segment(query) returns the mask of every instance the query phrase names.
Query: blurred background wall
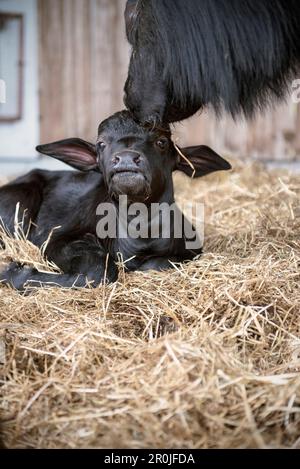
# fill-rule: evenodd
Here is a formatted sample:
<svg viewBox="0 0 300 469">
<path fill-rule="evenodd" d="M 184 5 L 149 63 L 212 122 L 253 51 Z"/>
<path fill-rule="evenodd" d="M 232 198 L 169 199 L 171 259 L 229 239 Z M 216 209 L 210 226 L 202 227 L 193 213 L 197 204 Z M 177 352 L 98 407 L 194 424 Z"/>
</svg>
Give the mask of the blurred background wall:
<svg viewBox="0 0 300 469">
<path fill-rule="evenodd" d="M 34 148 L 37 144 L 72 136 L 95 140 L 99 122 L 110 114 L 123 108 L 123 87 L 127 72 L 130 50 L 126 40 L 123 16 L 126 0 L 0 0 L 0 78 L 6 81 L 7 96 L 15 96 L 15 109 L 9 107 L 11 103 L 0 104 L 0 172 L 4 163 L 20 160 L 30 163 L 36 156 Z M 207 111 L 175 127 L 175 138 L 179 144 L 207 143 L 220 152 L 271 161 L 300 161 L 300 108 L 289 99 L 286 104 L 278 106 L 248 123 L 241 121 L 235 123 L 227 116 L 219 121 Z M 13 24 L 6 14 L 18 13 L 22 18 L 22 27 Z M 8 109 L 11 113 L 11 119 L 7 120 Z"/>
<path fill-rule="evenodd" d="M 38 16 L 36 0 L 0 0 L 0 79 L 4 80 L 6 85 L 6 103 L 0 104 L 0 158 L 26 157 L 34 153 L 34 146 L 39 139 L 39 127 L 38 64 Z"/>
</svg>

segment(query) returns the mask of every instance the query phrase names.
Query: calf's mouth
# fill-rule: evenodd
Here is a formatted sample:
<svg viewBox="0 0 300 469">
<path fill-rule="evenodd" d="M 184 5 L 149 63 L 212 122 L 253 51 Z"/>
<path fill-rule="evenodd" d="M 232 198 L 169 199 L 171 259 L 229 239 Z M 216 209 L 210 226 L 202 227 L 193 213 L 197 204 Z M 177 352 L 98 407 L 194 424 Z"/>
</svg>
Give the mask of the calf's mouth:
<svg viewBox="0 0 300 469">
<path fill-rule="evenodd" d="M 112 174 L 110 182 L 110 188 L 111 194 L 115 197 L 122 195 L 127 195 L 130 201 L 135 202 L 144 202 L 149 198 L 150 194 L 150 185 L 148 180 L 142 172 L 138 170 L 134 169 L 117 170 Z"/>
</svg>

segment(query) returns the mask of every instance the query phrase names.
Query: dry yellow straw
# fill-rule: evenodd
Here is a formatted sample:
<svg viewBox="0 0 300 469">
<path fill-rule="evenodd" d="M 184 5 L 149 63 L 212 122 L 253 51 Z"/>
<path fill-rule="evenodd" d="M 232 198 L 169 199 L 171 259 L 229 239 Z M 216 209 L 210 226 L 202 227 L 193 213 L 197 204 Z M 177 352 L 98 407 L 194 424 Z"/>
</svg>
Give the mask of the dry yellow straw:
<svg viewBox="0 0 300 469">
<path fill-rule="evenodd" d="M 188 164 L 191 168 L 192 168 L 193 172 L 191 177 L 194 178 L 196 171 L 194 166 L 187 158 L 183 153 L 179 147 L 174 143 L 174 145 L 176 149 L 179 154 Z"/>
<path fill-rule="evenodd" d="M 223 176 L 218 173 L 192 181 L 178 172 L 175 176 L 176 201 L 180 206 L 201 201 L 205 206 L 205 242 L 203 256 L 163 272 L 126 272 L 121 266 L 118 282 L 93 289 L 30 288 L 25 296 L 0 283 L 0 440 L 9 448 L 247 448 L 300 448 L 300 332 L 299 328 L 300 286 L 300 173 L 289 174 L 283 170 L 268 170 L 262 164 L 246 162 L 244 158 L 234 162 L 235 170 Z M 19 233 L 17 240 L 0 231 L 5 249 L 0 249 L 0 265 L 13 260 L 47 271 L 53 269 L 42 257 L 42 253 Z"/>
</svg>

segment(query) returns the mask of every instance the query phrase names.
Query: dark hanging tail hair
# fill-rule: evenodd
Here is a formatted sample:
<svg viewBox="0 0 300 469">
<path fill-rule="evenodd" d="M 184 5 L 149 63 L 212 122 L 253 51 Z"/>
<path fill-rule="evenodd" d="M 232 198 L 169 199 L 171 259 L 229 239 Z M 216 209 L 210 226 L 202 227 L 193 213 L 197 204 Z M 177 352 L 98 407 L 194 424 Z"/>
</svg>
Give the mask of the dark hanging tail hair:
<svg viewBox="0 0 300 469">
<path fill-rule="evenodd" d="M 300 69 L 300 0 L 139 0 L 137 7 L 137 18 L 131 33 L 131 43 L 136 44 L 148 43 L 157 63 L 163 68 L 164 79 L 167 84 L 170 96 L 183 108 L 190 104 L 202 106 L 210 105 L 218 112 L 224 108 L 234 116 L 243 113 L 247 116 L 253 115 L 256 109 L 264 108 L 272 101 L 283 98 L 293 79 Z"/>
</svg>

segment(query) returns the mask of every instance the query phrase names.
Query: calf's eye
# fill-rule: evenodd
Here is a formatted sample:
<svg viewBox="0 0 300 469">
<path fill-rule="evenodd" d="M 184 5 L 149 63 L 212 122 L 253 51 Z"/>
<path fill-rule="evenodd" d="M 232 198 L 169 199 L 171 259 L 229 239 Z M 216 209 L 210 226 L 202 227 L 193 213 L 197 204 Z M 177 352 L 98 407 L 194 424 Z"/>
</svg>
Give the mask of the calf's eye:
<svg viewBox="0 0 300 469">
<path fill-rule="evenodd" d="M 104 150 L 106 146 L 105 142 L 101 141 L 100 140 L 97 144 L 98 149 L 101 151 L 102 151 Z"/>
<path fill-rule="evenodd" d="M 159 138 L 156 142 L 156 146 L 161 150 L 165 150 L 167 148 L 168 144 L 168 139 L 163 137 Z"/>
</svg>

